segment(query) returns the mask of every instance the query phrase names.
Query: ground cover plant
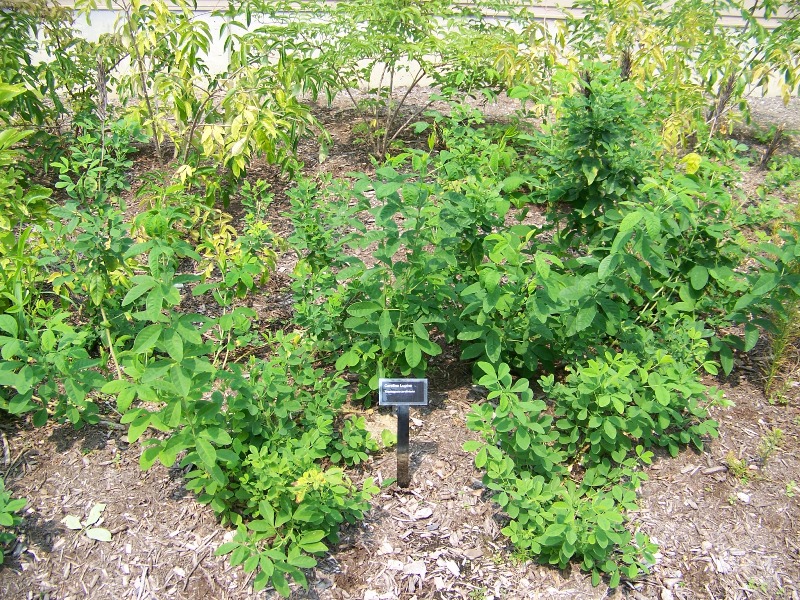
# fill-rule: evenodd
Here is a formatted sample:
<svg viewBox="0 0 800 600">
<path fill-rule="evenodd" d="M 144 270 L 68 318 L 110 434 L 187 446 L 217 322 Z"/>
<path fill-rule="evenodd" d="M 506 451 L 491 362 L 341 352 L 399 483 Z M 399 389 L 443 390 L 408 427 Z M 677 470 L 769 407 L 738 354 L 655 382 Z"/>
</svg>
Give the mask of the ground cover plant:
<svg viewBox="0 0 800 600">
<path fill-rule="evenodd" d="M 179 466 L 189 491 L 236 533 L 215 550 L 251 576 L 256 591 L 270 586 L 285 597 L 338 541 L 340 526 L 363 519 L 380 488 L 357 470 L 382 448 L 356 412 L 371 405 L 380 376 L 425 377 L 445 350 L 456 352 L 486 396 L 466 417 L 477 438 L 465 444 L 505 519 L 502 531 L 521 556 L 564 568 L 573 562 L 613 588 L 650 572 L 656 547 L 628 518 L 656 451 L 676 455 L 689 444 L 701 452 L 720 430 L 710 411 L 728 403 L 704 376 L 724 376 L 768 334 L 776 355 L 765 377 L 767 393 L 780 398 L 779 368 L 794 340 L 800 281 L 797 209 L 772 209 L 782 216 L 767 229 L 765 210 L 748 210 L 736 186 L 741 159 L 736 143 L 721 137 L 728 108 L 744 98 L 743 86 L 781 74 L 790 93 L 797 87 L 797 51 L 788 24 L 769 30 L 745 7 L 743 27 L 723 30 L 717 9 L 688 1 L 678 7 L 696 20 L 673 21 L 658 7 L 612 3 L 583 20 L 568 18 L 557 42 L 522 13 L 509 12 L 514 28 L 489 19 L 488 6 L 469 13 L 447 3 L 310 3 L 300 19 L 279 6 L 232 5 L 219 13 L 230 64 L 213 74 L 204 63 L 213 35 L 186 3 L 121 3 L 115 32 L 90 47 L 100 58 L 91 65 L 67 13 L 28 8 L 0 14 L 13 42 L 4 52 L 0 88 L 0 308 L 0 410 L 39 427 L 56 420 L 81 428 L 122 425 L 129 443 L 141 444 L 140 468 Z M 341 178 L 303 176 L 295 152 L 302 138 L 318 133 L 324 156 L 328 137 L 305 100 L 338 93 L 352 98 L 375 157 L 371 169 Z M 290 254 L 291 317 L 275 331 L 259 331 L 250 302 Z M 277 191 L 247 173 L 260 158 L 287 175 L 289 236 L 275 234 L 266 216 Z M 487 125 L 481 111 L 455 101 L 456 92 L 496 94 L 504 86 L 521 108 L 510 123 Z M 553 50 L 523 57 L 545 62 L 547 86 L 509 60 L 509 44 L 519 44 L 522 30 Z M 447 108 L 406 110 L 407 93 L 431 76 Z M 775 158 L 767 182 L 774 190 L 793 181 L 794 158 Z M 136 154 L 152 143 L 158 167 L 131 187 Z M 2 489 L 2 527 L 14 528 L 23 504 Z M 31 67 L 40 26 L 55 59 Z M 67 525 L 94 538 L 101 509 Z M 396 79 L 410 61 L 419 67 L 403 93 Z M 661 64 L 646 63 L 644 50 L 664 46 Z M 420 136 L 412 145 L 394 146 L 407 129 Z M 603 51 L 611 40 L 623 40 L 621 56 Z M 386 27 L 396 32 L 383 45 L 371 43 Z M 255 14 L 272 18 L 268 25 L 247 28 Z M 774 435 L 763 449 L 765 461 L 781 441 Z M 238 222 L 228 211 L 233 201 L 242 207 Z M 534 224 L 526 216 L 539 207 L 543 217 Z M 97 6 L 90 2 L 77 5 L 82 15 Z M 647 46 L 628 36 L 641 29 Z"/>
</svg>

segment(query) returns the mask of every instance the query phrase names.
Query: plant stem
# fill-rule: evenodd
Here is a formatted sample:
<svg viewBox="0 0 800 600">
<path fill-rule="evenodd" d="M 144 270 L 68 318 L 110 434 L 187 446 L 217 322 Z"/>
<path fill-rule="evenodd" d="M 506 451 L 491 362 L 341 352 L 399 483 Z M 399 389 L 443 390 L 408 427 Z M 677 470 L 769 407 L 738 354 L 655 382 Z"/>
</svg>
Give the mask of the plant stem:
<svg viewBox="0 0 800 600">
<path fill-rule="evenodd" d="M 142 94 L 144 99 L 153 130 L 153 134 L 157 157 L 160 164 L 163 164 L 163 153 L 160 141 L 160 134 L 157 123 L 155 112 L 147 88 L 147 84 L 145 76 L 145 67 L 143 58 L 138 48 L 135 34 L 132 24 L 131 5 L 126 2 L 122 4 L 126 20 L 126 27 L 130 36 L 132 45 L 135 55 L 136 61 L 139 67 L 138 71 Z"/>
<path fill-rule="evenodd" d="M 114 364 L 118 379 L 123 379 L 123 377 L 115 352 L 109 328 L 106 326 L 104 326 L 107 342 L 111 357 Z M 107 324 L 108 320 L 103 306 L 101 304 L 100 308 L 102 319 Z"/>
</svg>

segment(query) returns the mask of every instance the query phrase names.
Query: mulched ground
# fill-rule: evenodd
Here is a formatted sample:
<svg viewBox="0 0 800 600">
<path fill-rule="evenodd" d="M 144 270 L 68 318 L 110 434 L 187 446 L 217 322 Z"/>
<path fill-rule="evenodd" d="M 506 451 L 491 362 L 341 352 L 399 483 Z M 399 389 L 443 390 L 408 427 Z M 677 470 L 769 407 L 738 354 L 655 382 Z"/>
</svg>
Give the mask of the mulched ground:
<svg viewBox="0 0 800 600">
<path fill-rule="evenodd" d="M 745 360 L 729 379 L 705 382 L 720 387 L 735 406 L 713 410 L 721 434 L 701 454 L 687 449 L 676 458 L 660 455 L 647 471 L 650 478 L 642 487 L 640 511 L 631 515 L 630 527 L 648 533 L 661 547 L 651 575 L 613 590 L 592 587 L 589 578 L 574 568 L 564 572 L 519 559 L 499 532 L 504 520 L 481 484 L 481 474 L 461 445 L 475 435 L 466 429 L 465 418 L 471 404 L 481 400 L 481 391 L 470 384 L 470 373 L 446 351 L 431 371 L 431 407 L 411 412 L 412 486 L 404 491 L 392 485 L 375 498 L 367 520 L 342 532 L 342 544 L 309 574 L 310 590 L 295 589 L 293 598 L 387 600 L 396 598 L 533 599 L 653 598 L 658 600 L 705 598 L 800 598 L 800 404 L 772 405 L 763 396 L 757 368 Z M 0 421 L 1 471 L 14 495 L 29 498 L 19 541 L 0 571 L 0 599 L 234 599 L 274 597 L 272 592 L 252 593 L 247 575 L 212 554 L 233 533 L 218 525 L 209 507 L 200 506 L 185 489 L 181 470 L 156 466 L 146 473 L 138 468 L 139 448 L 126 443 L 124 432 L 112 425 L 77 430 L 54 423 L 38 430 L 4 415 Z M 369 159 L 350 134 L 355 116 L 339 103 L 319 114 L 337 142 L 330 160 L 317 164 L 314 144 L 306 144 L 308 174 L 327 171 L 337 175 L 370 168 Z M 286 288 L 293 259 L 286 255 L 264 293 L 253 300 L 262 327 L 275 327 L 288 318 L 290 306 Z M 68 515 L 83 517 L 97 502 L 106 504 L 102 525 L 112 531 L 112 542 L 97 542 L 66 528 L 62 521 Z M 263 166 L 256 174 L 272 181 L 276 194 L 271 221 L 278 234 L 289 234 L 283 182 L 272 169 Z M 364 469 L 351 472 L 352 479 L 395 477 L 395 456 L 390 452 L 373 457 Z M 385 409 L 362 411 L 374 431 L 395 427 L 395 417 Z M 507 102 L 487 109 L 500 119 L 514 110 Z M 775 103 L 763 119 L 780 119 L 782 108 Z M 789 107 L 789 116 L 797 117 L 797 107 Z"/>
</svg>

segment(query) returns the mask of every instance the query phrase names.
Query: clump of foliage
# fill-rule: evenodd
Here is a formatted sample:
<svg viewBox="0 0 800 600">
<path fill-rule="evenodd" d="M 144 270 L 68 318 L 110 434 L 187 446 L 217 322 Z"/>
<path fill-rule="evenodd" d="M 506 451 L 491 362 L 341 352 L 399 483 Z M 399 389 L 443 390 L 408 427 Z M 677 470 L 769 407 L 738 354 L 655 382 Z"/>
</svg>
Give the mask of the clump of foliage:
<svg viewBox="0 0 800 600">
<path fill-rule="evenodd" d="M 508 3 L 489 1 L 460 5 L 447 1 L 352 0 L 333 4 L 316 1 L 289 4 L 257 1 L 231 6 L 230 14 L 262 15 L 270 23 L 256 29 L 255 35 L 270 40 L 269 50 L 281 57 L 290 56 L 298 73 L 314 73 L 318 76 L 310 90 L 313 95 L 323 92 L 330 96 L 339 92 L 345 94 L 362 121 L 362 128 L 376 157 L 383 159 L 394 144 L 430 105 L 412 107 L 410 100 L 412 93 L 425 82 L 430 81 L 446 94 L 490 92 L 499 88 L 499 75 L 495 65 L 494 47 L 502 41 L 520 40 L 514 29 L 498 23 L 489 17 L 492 10 L 510 11 L 512 7 Z"/>
<path fill-rule="evenodd" d="M 623 78 L 648 94 L 648 100 L 660 97 L 664 103 L 659 121 L 666 148 L 671 149 L 686 144 L 704 146 L 713 140 L 716 133 L 728 131 L 739 110 L 746 117 L 748 110 L 746 95 L 757 89 L 766 94 L 769 86 L 778 86 L 786 103 L 797 90 L 800 80 L 797 45 L 797 18 L 784 18 L 774 22 L 782 3 L 773 1 L 752 3 L 739 0 L 711 3 L 700 0 L 681 0 L 675 3 L 581 0 L 572 4 L 575 12 L 567 12 L 557 31 L 528 24 L 526 31 L 532 43 L 507 49 L 499 56 L 503 74 L 510 85 L 521 84 L 534 93 L 525 93 L 544 111 L 551 95 L 558 93 L 558 65 L 579 74 L 583 61 L 601 60 L 620 70 Z M 738 18 L 738 23 L 731 23 L 731 16 Z"/>
<path fill-rule="evenodd" d="M 792 270 L 795 234 L 784 233 L 783 245 L 754 245 L 737 231 L 750 223 L 726 185 L 734 176 L 730 168 L 693 153 L 676 163 L 662 154 L 651 124 L 656 115 L 640 109 L 638 92 L 602 66 L 582 81 L 604 92 L 602 98 L 579 87 L 558 105 L 550 141 L 511 129 L 479 128 L 480 118 L 433 115 L 439 153 L 407 152 L 354 184 L 301 185 L 292 198 L 298 245 L 302 250 L 295 287 L 299 321 L 338 368 L 361 374 L 405 374 L 416 359 L 400 326 L 406 322 L 417 339 L 440 339 L 460 344 L 462 360 L 476 359 L 477 382 L 490 392 L 486 402 L 473 408 L 468 425 L 483 435 L 483 441 L 467 444 L 496 499 L 512 519 L 504 531 L 522 551 L 562 567 L 575 558 L 598 579 L 605 574 L 613 586 L 648 570 L 654 549 L 644 535 L 629 532 L 624 513 L 636 506 L 636 493 L 655 446 L 674 454 L 689 443 L 700 449 L 717 431 L 708 409 L 723 399 L 700 382 L 699 372 L 731 372 L 735 352 L 752 350 L 771 310 L 779 310 L 772 296 L 794 297 L 796 282 Z M 550 200 L 555 209 L 574 197 L 590 208 L 567 215 L 572 230 L 559 232 L 560 211 L 552 209 L 541 227 L 507 222 L 510 207 L 539 197 L 533 185 L 543 180 L 562 193 Z M 561 382 L 551 375 L 538 378 L 546 399 L 536 400 L 525 376 L 541 374 L 543 366 L 568 372 Z M 351 224 L 359 214 L 370 214 L 379 226 L 378 233 Z M 368 270 L 352 253 L 370 247 L 375 266 Z M 409 285 L 408 272 L 424 272 L 427 285 Z M 758 269 L 741 269 L 754 250 L 761 261 Z M 743 328 L 741 337 L 718 333 L 734 324 Z M 382 273 L 379 286 L 369 289 L 372 273 Z M 362 380 L 363 394 L 376 383 Z M 523 170 L 518 159 L 524 155 L 530 162 Z M 335 316 L 350 315 L 342 327 Z"/>
<path fill-rule="evenodd" d="M 580 78 L 564 82 L 571 90 L 556 108 L 557 119 L 544 127 L 534 146 L 540 160 L 540 178 L 544 173 L 544 199 L 555 209 L 566 207 L 564 235 L 591 235 L 597 231 L 598 216 L 633 194 L 637 186 L 656 167 L 657 137 L 648 111 L 653 111 L 653 99 L 645 108 L 631 83 L 620 79 L 620 74 L 601 65 L 586 65 Z"/>
<path fill-rule="evenodd" d="M 11 492 L 6 490 L 4 478 L 0 478 L 0 566 L 4 561 L 5 549 L 13 542 L 17 539 L 13 529 L 19 526 L 22 522 L 22 518 L 17 514 L 25 507 L 27 500 L 23 498 L 13 498 Z"/>
</svg>

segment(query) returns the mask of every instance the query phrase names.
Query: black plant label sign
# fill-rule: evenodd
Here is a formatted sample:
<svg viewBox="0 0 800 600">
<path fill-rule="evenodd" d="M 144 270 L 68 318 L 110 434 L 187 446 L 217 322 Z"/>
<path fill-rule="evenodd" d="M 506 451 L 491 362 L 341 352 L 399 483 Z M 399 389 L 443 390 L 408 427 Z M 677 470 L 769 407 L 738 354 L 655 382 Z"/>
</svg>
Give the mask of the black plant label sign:
<svg viewBox="0 0 800 600">
<path fill-rule="evenodd" d="M 428 379 L 391 379 L 381 378 L 379 381 L 379 406 L 428 406 Z"/>
<path fill-rule="evenodd" d="M 409 463 L 409 410 L 411 406 L 428 406 L 428 379 L 390 379 L 380 378 L 379 383 L 379 406 L 396 406 L 398 419 L 397 432 L 397 481 L 399 486 L 403 488 L 408 487 L 410 482 Z"/>
</svg>

